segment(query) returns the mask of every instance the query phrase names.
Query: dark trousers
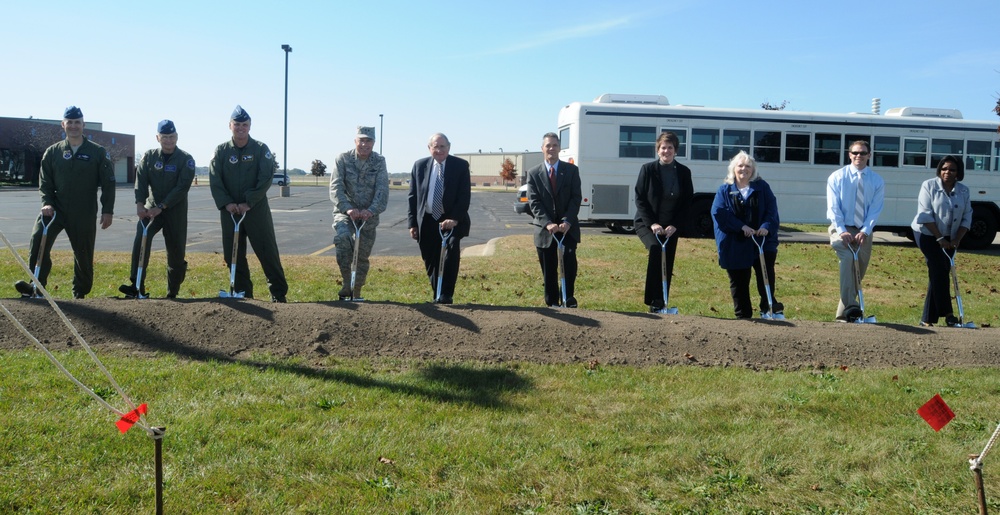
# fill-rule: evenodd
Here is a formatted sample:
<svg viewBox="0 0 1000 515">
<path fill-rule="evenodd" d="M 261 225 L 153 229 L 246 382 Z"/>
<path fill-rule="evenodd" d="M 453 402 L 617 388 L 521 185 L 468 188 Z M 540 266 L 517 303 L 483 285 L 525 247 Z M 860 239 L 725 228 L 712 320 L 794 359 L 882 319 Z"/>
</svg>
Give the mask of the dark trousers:
<svg viewBox="0 0 1000 515">
<path fill-rule="evenodd" d="M 924 255 L 928 271 L 928 286 L 922 314 L 922 321 L 928 323 L 937 323 L 939 318 L 953 314 L 951 299 L 949 277 L 951 264 L 948 258 L 944 253 L 940 245 L 932 235 L 925 235 L 915 230 L 915 242 Z"/>
<path fill-rule="evenodd" d="M 429 215 L 425 214 L 418 236 L 418 243 L 421 254 L 430 283 L 432 295 L 436 297 L 437 291 L 437 278 L 440 256 L 442 250 L 442 240 L 439 230 L 439 223 Z M 461 254 L 460 243 L 460 238 L 452 237 L 448 240 L 446 258 L 444 264 L 441 293 L 442 297 L 453 297 L 459 271 Z"/>
<path fill-rule="evenodd" d="M 142 242 L 142 230 L 141 221 L 137 223 L 132 255 L 130 274 L 130 280 L 142 293 L 146 293 L 145 285 L 149 272 L 148 266 L 153 237 L 162 230 L 167 259 L 167 294 L 177 295 L 180 287 L 186 275 L 187 264 L 185 260 L 187 227 L 187 210 L 185 205 L 165 210 L 150 222 L 147 231 L 146 248 L 142 265 L 143 271 L 142 284 L 136 285 L 139 262 L 140 247 Z"/>
<path fill-rule="evenodd" d="M 745 269 L 726 269 L 730 283 L 730 289 L 733 301 L 735 314 L 736 318 L 751 318 L 753 314 L 749 290 L 749 283 L 751 272 L 751 268 Z"/>
<path fill-rule="evenodd" d="M 547 306 L 561 305 L 560 283 L 558 265 L 558 244 L 554 239 L 548 247 L 536 247 L 537 254 L 543 275 L 544 289 L 544 301 Z M 575 280 L 577 272 L 576 243 L 569 241 L 570 237 L 568 235 L 564 241 L 564 253 L 563 260 L 565 269 L 566 287 L 566 299 L 572 305 L 571 301 L 574 300 Z"/>
<path fill-rule="evenodd" d="M 280 260 L 269 206 L 265 203 L 257 205 L 249 211 L 240 226 L 238 241 L 235 284 L 235 291 L 244 292 L 247 298 L 253 298 L 253 288 L 247 258 L 247 242 L 248 238 L 260 263 L 268 283 L 271 296 L 282 299 L 286 296 L 288 287 Z M 231 262 L 234 233 L 234 221 L 229 211 L 221 210 L 220 217 L 222 232 L 224 257 L 227 267 L 231 266 Z"/>
<path fill-rule="evenodd" d="M 644 304 L 659 308 L 666 307 L 665 302 L 662 283 L 663 279 L 661 265 L 663 258 L 663 250 L 660 244 L 654 244 L 649 247 L 649 253 L 644 294 Z M 670 238 L 665 249 L 667 290 L 668 296 L 670 287 L 678 238 Z"/>
<path fill-rule="evenodd" d="M 39 269 L 39 281 L 43 286 L 47 286 L 47 278 L 51 270 L 52 264 L 50 253 L 58 234 L 64 230 L 70 242 L 74 257 L 74 271 L 72 291 L 74 297 L 81 298 L 91 292 L 93 281 L 93 261 L 96 236 L 96 224 L 94 213 L 83 215 L 59 211 L 49 226 L 45 248 L 40 249 L 43 226 L 41 214 L 35 222 L 29 248 L 29 265 L 34 273 L 35 264 L 41 259 Z"/>
<path fill-rule="evenodd" d="M 766 267 L 768 282 L 770 287 L 773 312 L 783 311 L 783 305 L 777 299 L 775 285 L 775 264 L 777 252 L 772 252 L 764 251 L 764 258 Z M 767 292 L 765 288 L 764 280 L 759 258 L 753 262 L 753 268 L 756 280 L 757 290 L 760 298 L 759 307 L 762 314 L 768 311 L 768 305 Z"/>
</svg>

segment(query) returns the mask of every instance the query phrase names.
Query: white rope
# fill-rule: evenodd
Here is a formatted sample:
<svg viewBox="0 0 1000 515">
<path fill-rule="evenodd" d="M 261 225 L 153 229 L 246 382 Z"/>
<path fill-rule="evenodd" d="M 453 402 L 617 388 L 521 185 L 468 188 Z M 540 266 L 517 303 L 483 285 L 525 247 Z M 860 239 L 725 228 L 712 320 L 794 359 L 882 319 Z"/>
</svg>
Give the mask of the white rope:
<svg viewBox="0 0 1000 515">
<path fill-rule="evenodd" d="M 997 427 L 982 452 L 976 457 L 969 460 L 971 470 L 976 470 L 981 469 L 982 461 L 994 445 L 1000 435 L 1000 423 Z"/>
<path fill-rule="evenodd" d="M 129 407 L 129 412 L 136 410 L 136 406 L 120 386 L 93 351 L 89 345 L 54 300 L 49 293 L 34 276 L 29 266 L 17 252 L 1 230 L 0 237 L 23 269 L 27 272 L 36 288 L 40 292 L 101 371 L 124 401 Z M 19 330 L 44 352 L 47 356 L 71 381 L 90 395 L 106 408 L 120 416 L 124 416 L 127 412 L 119 410 L 108 403 L 97 394 L 74 377 L 44 345 L 28 331 L 1 302 L 0 307 L 8 318 L 17 326 Z M 141 413 L 139 419 L 135 424 L 151 435 L 154 434 Z M 40 249 L 40 253 L 45 250 Z"/>
</svg>

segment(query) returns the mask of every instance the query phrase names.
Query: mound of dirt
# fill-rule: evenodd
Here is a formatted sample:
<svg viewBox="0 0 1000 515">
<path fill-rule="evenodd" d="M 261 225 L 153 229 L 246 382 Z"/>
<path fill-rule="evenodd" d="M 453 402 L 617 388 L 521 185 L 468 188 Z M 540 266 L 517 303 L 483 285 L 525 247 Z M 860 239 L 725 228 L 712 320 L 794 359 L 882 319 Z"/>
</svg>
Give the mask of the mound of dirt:
<svg viewBox="0 0 1000 515">
<path fill-rule="evenodd" d="M 464 305 L 408 305 L 380 302 L 351 303 L 343 302 L 274 304 L 250 300 L 218 299 L 170 300 L 92 299 L 60 301 L 59 305 L 91 346 L 99 352 L 136 355 L 171 353 L 195 359 L 243 361 L 260 354 L 299 358 L 318 366 L 327 356 L 412 358 L 428 360 L 473 360 L 493 363 L 506 362 L 618 364 L 641 366 L 683 364 L 791 369 L 831 367 L 949 367 L 990 366 L 1000 364 L 1000 339 L 995 329 L 924 328 L 890 324 L 867 325 L 802 321 L 724 320 L 694 316 Z M 53 351 L 80 347 L 45 300 L 6 299 L 1 301 L 27 329 Z M 0 349 L 20 349 L 33 347 L 10 320 L 0 321 Z"/>
</svg>

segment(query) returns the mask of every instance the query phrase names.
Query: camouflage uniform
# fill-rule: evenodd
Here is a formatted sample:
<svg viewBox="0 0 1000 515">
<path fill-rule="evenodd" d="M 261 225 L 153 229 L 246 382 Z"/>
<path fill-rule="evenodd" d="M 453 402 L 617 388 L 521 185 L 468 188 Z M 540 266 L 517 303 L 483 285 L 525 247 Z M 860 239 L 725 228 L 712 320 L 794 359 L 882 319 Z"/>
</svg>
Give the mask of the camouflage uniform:
<svg viewBox="0 0 1000 515">
<path fill-rule="evenodd" d="M 281 263 L 275 236 L 273 221 L 267 198 L 267 191 L 271 185 L 275 165 L 274 158 L 266 145 L 250 137 L 248 143 L 242 148 L 236 146 L 231 138 L 217 147 L 210 165 L 210 185 L 214 201 L 219 210 L 222 230 L 224 255 L 227 267 L 231 265 L 234 223 L 230 213 L 224 208 L 231 203 L 246 203 L 251 207 L 240 227 L 240 238 L 237 258 L 235 290 L 245 292 L 247 298 L 253 298 L 253 287 L 246 255 L 246 241 L 249 240 L 265 274 L 272 298 L 284 301 L 288 288 Z"/>
<path fill-rule="evenodd" d="M 339 155 L 336 160 L 330 183 L 330 197 L 333 205 L 336 254 L 343 281 L 342 295 L 350 295 L 350 280 L 354 249 L 353 242 L 355 227 L 347 213 L 351 209 L 367 209 L 374 214 L 365 224 L 361 232 L 357 272 L 355 284 L 358 289 L 365 284 L 369 266 L 369 257 L 374 245 L 379 216 L 387 207 L 388 191 L 388 174 L 384 157 L 373 151 L 365 162 L 357 159 L 357 151 L 352 149 Z"/>
<path fill-rule="evenodd" d="M 74 254 L 74 273 L 72 290 L 74 297 L 81 298 L 91 291 L 93 283 L 93 260 L 96 237 L 97 187 L 101 188 L 101 214 L 113 214 L 115 195 L 115 174 L 109 155 L 104 148 L 85 138 L 82 144 L 74 153 L 68 140 L 64 140 L 47 148 L 42 157 L 39 185 L 42 206 L 52 205 L 57 215 L 50 227 L 45 249 L 38 249 L 43 229 L 41 215 L 35 223 L 29 250 L 29 263 L 33 269 L 40 256 L 39 282 L 45 286 L 52 266 L 50 251 L 59 232 L 65 230 Z"/>
<path fill-rule="evenodd" d="M 149 249 L 152 237 L 162 229 L 167 259 L 167 296 L 176 296 L 186 275 L 187 264 L 185 260 L 188 217 L 188 193 L 195 174 L 195 162 L 191 155 L 177 148 L 172 154 L 166 155 L 159 148 L 146 151 L 136 168 L 135 193 L 135 204 L 144 204 L 146 209 L 158 207 L 163 211 L 150 222 L 147 232 L 147 248 L 142 265 L 144 271 L 143 284 L 135 285 L 145 294 L 145 280 L 148 275 Z M 138 223 L 133 248 L 130 276 L 133 286 L 136 280 L 142 233 L 142 227 Z"/>
</svg>

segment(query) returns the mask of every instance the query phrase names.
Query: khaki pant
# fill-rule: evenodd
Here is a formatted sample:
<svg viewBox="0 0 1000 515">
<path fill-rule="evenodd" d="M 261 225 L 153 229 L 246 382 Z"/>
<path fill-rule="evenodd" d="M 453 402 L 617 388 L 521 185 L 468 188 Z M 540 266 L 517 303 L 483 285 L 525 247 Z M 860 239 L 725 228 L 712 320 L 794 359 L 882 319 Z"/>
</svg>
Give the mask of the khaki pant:
<svg viewBox="0 0 1000 515">
<path fill-rule="evenodd" d="M 836 314 L 836 318 L 842 318 L 846 309 L 859 307 L 858 296 L 858 290 L 854 272 L 854 253 L 843 242 L 835 226 L 831 225 L 829 231 L 831 245 L 839 258 L 840 298 Z M 872 235 L 868 234 L 858 253 L 858 265 L 860 269 L 860 277 L 863 281 L 870 260 L 872 249 Z M 860 231 L 857 227 L 849 226 L 845 228 L 854 236 Z"/>
</svg>

